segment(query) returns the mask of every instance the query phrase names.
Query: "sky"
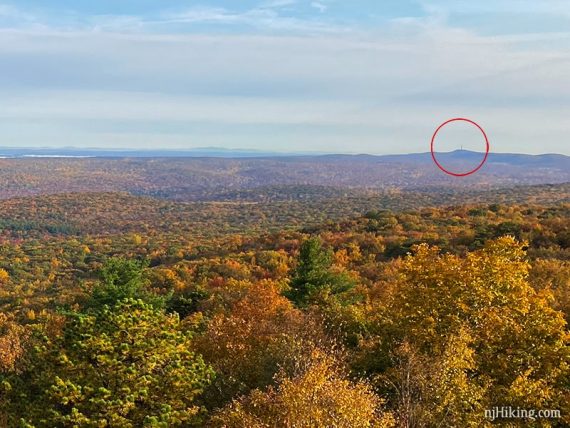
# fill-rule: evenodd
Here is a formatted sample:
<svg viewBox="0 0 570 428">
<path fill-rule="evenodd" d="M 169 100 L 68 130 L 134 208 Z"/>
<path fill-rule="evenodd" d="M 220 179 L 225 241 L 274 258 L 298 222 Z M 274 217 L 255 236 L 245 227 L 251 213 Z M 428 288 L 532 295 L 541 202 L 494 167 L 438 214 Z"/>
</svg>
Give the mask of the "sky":
<svg viewBox="0 0 570 428">
<path fill-rule="evenodd" d="M 246 0 L 242 1 L 120 0 L 0 0 L 0 147 L 37 147 L 170 148 L 224 147 L 288 152 L 293 151 L 385 154 L 428 151 L 432 134 L 443 121 L 457 116 L 474 120 L 486 130 L 493 152 L 570 153 L 570 1 L 564 0 L 381 0 Z"/>
</svg>

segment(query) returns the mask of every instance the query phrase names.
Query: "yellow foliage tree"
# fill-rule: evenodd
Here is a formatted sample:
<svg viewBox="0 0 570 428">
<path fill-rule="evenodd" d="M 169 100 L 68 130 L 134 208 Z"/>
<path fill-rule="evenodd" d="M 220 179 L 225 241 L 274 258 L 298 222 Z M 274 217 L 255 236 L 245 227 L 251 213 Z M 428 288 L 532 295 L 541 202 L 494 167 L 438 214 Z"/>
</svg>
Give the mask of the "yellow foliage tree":
<svg viewBox="0 0 570 428">
<path fill-rule="evenodd" d="M 4 269 L 0 268 L 0 284 L 4 284 L 7 283 L 10 278 L 10 276 L 8 272 Z"/>
<path fill-rule="evenodd" d="M 292 376 L 288 376 L 283 370 L 275 377 L 276 387 L 269 387 L 265 392 L 255 390 L 247 396 L 232 403 L 212 418 L 211 427 L 241 428 L 245 427 L 254 428 L 270 427 L 281 428 L 314 428 L 319 427 L 342 428 L 366 428 L 370 427 L 385 428 L 394 426 L 394 421 L 390 414 L 381 413 L 380 408 L 382 402 L 373 392 L 368 384 L 361 382 L 351 382 L 334 358 L 321 350 L 315 349 L 308 358 L 300 362 Z"/>
<path fill-rule="evenodd" d="M 27 341 L 30 335 L 30 330 L 14 321 L 13 317 L 0 313 L 0 374 L 5 373 L 12 372 L 17 370 L 17 362 L 24 354 L 26 341 Z"/>
<path fill-rule="evenodd" d="M 568 336 L 563 315 L 552 308 L 549 303 L 552 297 L 548 290 L 537 292 L 528 282 L 529 266 L 523 244 L 508 236 L 488 242 L 482 250 L 472 252 L 463 257 L 440 253 L 438 248 L 421 245 L 415 248 L 415 253 L 404 260 L 397 283 L 393 288 L 387 302 L 376 305 L 375 309 L 378 313 L 373 315 L 380 338 L 372 338 L 379 344 L 366 351 L 369 361 L 364 364 L 369 371 L 382 370 L 379 356 L 393 351 L 403 342 L 408 342 L 417 353 L 437 359 L 436 365 L 445 364 L 447 344 L 462 335 L 468 335 L 471 339 L 463 345 L 464 362 L 463 373 L 469 373 L 475 383 L 472 387 L 489 385 L 479 404 L 464 400 L 461 406 L 454 404 L 451 411 L 458 413 L 461 407 L 477 408 L 481 404 L 519 406 L 523 408 L 541 408 L 564 409 L 570 401 L 568 391 L 563 385 L 570 375 L 567 342 Z M 429 409 L 441 407 L 446 401 L 440 393 L 430 397 Z M 460 398 L 463 389 L 455 385 L 453 392 Z"/>
</svg>

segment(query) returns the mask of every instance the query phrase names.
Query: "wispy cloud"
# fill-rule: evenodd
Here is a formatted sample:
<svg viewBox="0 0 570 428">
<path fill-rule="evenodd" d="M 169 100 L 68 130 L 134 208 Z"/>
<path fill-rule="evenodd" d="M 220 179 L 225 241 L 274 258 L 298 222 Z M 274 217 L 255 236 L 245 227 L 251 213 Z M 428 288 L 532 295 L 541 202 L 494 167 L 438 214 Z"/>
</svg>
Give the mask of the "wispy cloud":
<svg viewBox="0 0 570 428">
<path fill-rule="evenodd" d="M 266 1 L 261 3 L 258 7 L 259 8 L 280 8 L 289 7 L 295 5 L 299 3 L 298 0 L 274 0 L 270 1 Z"/>
<path fill-rule="evenodd" d="M 297 0 L 274 0 L 260 3 L 254 7 L 244 10 L 218 6 L 198 5 L 189 8 L 165 10 L 152 14 L 100 14 L 84 16 L 77 12 L 69 11 L 59 15 L 33 14 L 11 5 L 0 5 L 0 28 L 26 28 L 39 27 L 57 30 L 84 30 L 128 32 L 144 32 L 177 33 L 228 30 L 243 30 L 249 28 L 256 31 L 270 31 L 313 34 L 318 33 L 347 32 L 349 27 L 315 16 L 298 16 L 295 12 L 295 8 L 301 5 Z M 311 2 L 310 6 L 324 12 L 327 7 L 323 2 Z"/>
<path fill-rule="evenodd" d="M 326 12 L 328 8 L 328 6 L 321 2 L 314 1 L 312 2 L 311 3 L 311 7 L 312 7 L 322 13 Z"/>
<path fill-rule="evenodd" d="M 25 11 L 12 5 L 0 4 L 0 28 L 4 27 L 17 28 L 29 28 L 36 27 L 40 26 L 40 20 L 33 14 Z"/>
<path fill-rule="evenodd" d="M 0 18 L 22 19 L 27 21 L 32 19 L 32 16 L 10 5 L 0 4 Z"/>
<path fill-rule="evenodd" d="M 402 13 L 398 19 L 385 19 L 377 26 L 360 25 L 349 18 L 334 19 L 334 2 L 276 0 L 241 9 L 230 6 L 196 7 L 143 14 L 82 15 L 72 11 L 60 16 L 36 15 L 13 8 L 0 8 L 0 97 L 0 129 L 5 143 L 25 138 L 27 144 L 109 144 L 136 145 L 141 141 L 175 147 L 210 144 L 282 149 L 303 149 L 386 152 L 425 149 L 426 139 L 436 124 L 449 116 L 472 116 L 488 128 L 498 151 L 567 151 L 566 136 L 570 134 L 569 112 L 570 34 L 565 32 L 484 34 L 455 22 L 453 2 L 433 1 L 420 17 Z M 320 12 L 315 3 L 330 7 Z"/>
<path fill-rule="evenodd" d="M 301 18 L 281 14 L 283 7 L 295 4 L 296 3 L 283 1 L 264 4 L 258 7 L 241 12 L 237 12 L 222 8 L 213 8 L 195 7 L 181 11 L 166 13 L 162 15 L 160 20 L 145 22 L 150 26 L 158 24 L 214 24 L 227 26 L 245 26 L 259 30 L 270 30 L 309 33 L 327 33 L 348 31 L 348 27 L 315 18 Z"/>
</svg>

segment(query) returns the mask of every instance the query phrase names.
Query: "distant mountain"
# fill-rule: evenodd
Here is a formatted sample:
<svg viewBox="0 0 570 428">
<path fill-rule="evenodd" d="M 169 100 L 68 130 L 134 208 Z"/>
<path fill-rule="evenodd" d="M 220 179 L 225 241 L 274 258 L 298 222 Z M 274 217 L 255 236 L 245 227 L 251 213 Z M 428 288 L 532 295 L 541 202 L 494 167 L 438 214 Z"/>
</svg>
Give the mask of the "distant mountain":
<svg viewBox="0 0 570 428">
<path fill-rule="evenodd" d="M 352 154 L 331 154 L 304 152 L 295 152 L 285 153 L 247 149 L 231 149 L 216 147 L 208 147 L 176 150 L 166 149 L 119 149 L 79 148 L 68 147 L 60 148 L 0 148 L 0 157 L 8 158 L 45 157 L 67 157 L 136 158 L 182 158 L 186 157 L 207 158 L 278 158 L 282 159 L 303 157 L 320 162 L 334 162 L 341 161 L 383 163 L 424 164 L 433 164 L 431 152 L 387 155 Z M 550 168 L 570 168 L 570 156 L 555 154 L 532 155 L 511 153 L 489 153 L 487 164 L 503 164 L 517 166 L 528 166 Z M 451 152 L 437 153 L 436 157 L 441 163 L 452 162 L 478 163 L 483 159 L 484 153 L 465 150 L 457 150 Z"/>
<path fill-rule="evenodd" d="M 551 168 L 570 169 L 570 156 L 559 154 L 546 154 L 536 155 L 509 153 L 489 153 L 486 164 L 500 165 L 523 166 L 547 168 Z M 326 155 L 321 157 L 329 161 L 343 161 L 350 159 L 358 161 L 380 163 L 423 164 L 432 164 L 433 160 L 430 152 L 419 153 L 388 155 L 379 155 L 379 156 L 363 154 L 359 155 Z M 456 150 L 451 152 L 444 152 L 435 154 L 438 161 L 442 163 L 457 161 L 461 162 L 478 164 L 484 159 L 484 153 L 465 150 Z"/>
<path fill-rule="evenodd" d="M 570 171 L 570 156 L 555 154 L 530 155 L 518 154 L 490 154 L 489 161 L 490 163 L 499 164 L 522 165 L 527 165 L 532 167 L 551 168 L 556 168 L 565 169 L 566 171 Z"/>
</svg>

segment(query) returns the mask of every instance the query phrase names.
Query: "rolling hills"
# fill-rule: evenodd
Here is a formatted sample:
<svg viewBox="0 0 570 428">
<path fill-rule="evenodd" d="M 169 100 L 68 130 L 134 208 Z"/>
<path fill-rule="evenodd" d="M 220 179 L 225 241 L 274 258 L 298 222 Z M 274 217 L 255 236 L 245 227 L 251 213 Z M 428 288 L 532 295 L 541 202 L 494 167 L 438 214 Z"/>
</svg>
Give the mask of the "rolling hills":
<svg viewBox="0 0 570 428">
<path fill-rule="evenodd" d="M 263 157 L 100 157 L 77 158 L 59 157 L 38 158 L 34 157 L 0 159 L 0 199 L 16 197 L 73 192 L 127 192 L 131 194 L 185 201 L 225 200 L 233 193 L 268 187 L 323 186 L 352 192 L 389 190 L 390 189 L 440 191 L 447 189 L 488 189 L 521 185 L 552 184 L 570 182 L 570 157 L 562 155 L 529 155 L 492 153 L 484 167 L 477 174 L 462 178 L 451 177 L 440 171 L 434 164 L 429 153 L 382 156 L 360 155 L 281 156 Z M 440 161 L 460 170 L 468 170 L 479 163 L 482 153 L 457 151 L 437 155 Z"/>
</svg>

